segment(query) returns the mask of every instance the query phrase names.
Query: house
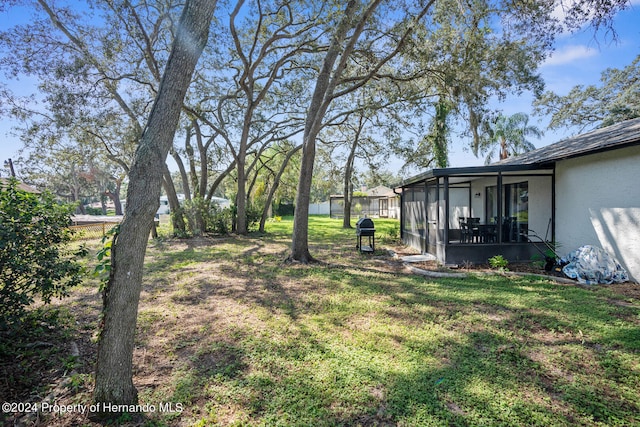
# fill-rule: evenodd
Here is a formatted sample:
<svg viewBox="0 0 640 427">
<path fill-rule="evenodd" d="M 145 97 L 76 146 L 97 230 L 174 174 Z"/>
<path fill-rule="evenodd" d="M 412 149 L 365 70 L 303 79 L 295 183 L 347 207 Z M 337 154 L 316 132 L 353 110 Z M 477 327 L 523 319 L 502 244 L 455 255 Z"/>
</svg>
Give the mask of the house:
<svg viewBox="0 0 640 427">
<path fill-rule="evenodd" d="M 156 213 L 156 218 L 160 215 L 166 215 L 170 214 L 170 212 L 169 201 L 168 196 L 162 195 L 164 196 L 160 196 L 160 203 Z M 178 200 L 181 205 L 186 199 L 184 194 L 177 194 Z M 124 210 L 124 205 L 123 208 Z"/>
<path fill-rule="evenodd" d="M 361 216 L 385 218 L 399 218 L 399 200 L 398 196 L 392 189 L 385 186 L 378 186 L 368 190 L 365 188 L 362 192 L 366 195 L 356 196 L 352 197 L 351 216 Z M 330 195 L 330 216 L 333 218 L 342 218 L 344 214 L 344 195 Z"/>
<path fill-rule="evenodd" d="M 640 187 L 638 183 L 640 166 L 640 119 L 633 119 L 587 133 L 487 166 L 434 169 L 406 180 L 396 187 L 401 190 L 401 236 L 405 243 L 423 252 L 433 254 L 444 264 L 485 263 L 490 256 L 501 255 L 511 261 L 527 261 L 547 250 L 542 241 L 555 242 L 558 254 L 562 255 L 587 244 L 601 247 L 615 256 L 636 282 L 640 279 Z"/>
<path fill-rule="evenodd" d="M 167 196 L 160 196 L 160 204 L 158 209 L 155 216 L 166 215 L 170 214 L 169 200 Z M 230 200 L 213 196 L 210 201 L 215 204 L 222 209 L 230 207 Z M 177 194 L 178 200 L 182 205 L 185 201 L 186 197 L 183 193 Z"/>
<path fill-rule="evenodd" d="M 27 184 L 23 183 L 19 181 L 15 181 L 17 182 L 16 188 L 19 190 L 29 193 L 40 194 L 41 192 L 35 188 Z M 11 178 L 4 178 L 0 177 L 0 188 L 4 188 L 8 187 Z"/>
</svg>

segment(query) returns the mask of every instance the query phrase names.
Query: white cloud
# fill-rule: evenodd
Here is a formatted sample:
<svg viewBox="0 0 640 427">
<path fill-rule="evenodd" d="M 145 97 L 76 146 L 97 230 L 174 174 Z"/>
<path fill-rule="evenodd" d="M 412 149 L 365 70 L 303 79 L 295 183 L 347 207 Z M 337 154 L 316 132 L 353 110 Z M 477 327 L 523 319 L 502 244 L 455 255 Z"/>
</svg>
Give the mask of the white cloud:
<svg viewBox="0 0 640 427">
<path fill-rule="evenodd" d="M 553 52 L 549 58 L 544 62 L 543 66 L 554 66 L 568 64 L 572 63 L 576 61 L 592 57 L 598 54 L 597 50 L 584 45 L 567 45 Z"/>
<path fill-rule="evenodd" d="M 560 23 L 563 24 L 568 17 L 568 11 L 572 9 L 576 5 L 580 6 L 581 0 L 555 0 L 554 10 L 552 11 L 550 16 L 555 19 Z M 623 10 L 634 12 L 637 12 L 637 7 L 640 6 L 640 0 L 626 0 L 627 4 Z M 588 19 L 582 24 L 581 28 L 584 29 L 588 27 L 590 23 L 597 15 L 595 10 L 591 9 L 590 13 L 588 13 Z M 558 35 L 563 36 L 569 36 L 575 32 L 567 27 Z M 620 15 L 619 11 L 616 16 Z"/>
<path fill-rule="evenodd" d="M 566 17 L 566 12 L 569 8 L 574 2 L 572 2 L 568 4 L 566 4 L 567 2 L 560 1 L 556 1 L 555 7 L 554 10 L 551 15 L 553 18 L 557 19 L 561 22 L 563 22 Z"/>
</svg>

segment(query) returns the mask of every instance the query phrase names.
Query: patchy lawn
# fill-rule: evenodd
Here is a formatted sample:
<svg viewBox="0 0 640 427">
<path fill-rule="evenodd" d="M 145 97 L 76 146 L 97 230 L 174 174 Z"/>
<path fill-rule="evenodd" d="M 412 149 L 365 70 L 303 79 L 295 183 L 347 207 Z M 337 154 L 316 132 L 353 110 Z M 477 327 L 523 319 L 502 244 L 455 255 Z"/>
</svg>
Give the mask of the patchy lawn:
<svg viewBox="0 0 640 427">
<path fill-rule="evenodd" d="M 474 425 L 507 426 L 640 425 L 640 303 L 637 285 L 584 287 L 559 284 L 540 278 L 476 275 L 455 279 L 431 279 L 411 274 L 383 248 L 396 248 L 397 221 L 375 219 L 379 251 L 374 255 L 360 255 L 355 249 L 355 230 L 341 230 L 341 221 L 312 216 L 310 239 L 312 253 L 323 262 L 309 265 L 285 262 L 290 242 L 291 220 L 268 223 L 268 234 L 262 236 L 150 241 L 139 313 L 134 368 L 140 403 L 150 408 L 142 422 L 133 423 L 123 416 L 122 425 L 173 426 L 409 426 Z M 50 351 L 47 364 L 20 364 L 33 380 L 21 388 L 15 378 L 1 397 L 10 401 L 89 405 L 100 302 L 93 278 L 60 303 L 67 331 L 47 338 L 31 337 L 17 346 L 32 361 L 34 348 Z M 53 426 L 94 425 L 77 411 L 55 416 L 45 413 L 21 419 Z"/>
</svg>

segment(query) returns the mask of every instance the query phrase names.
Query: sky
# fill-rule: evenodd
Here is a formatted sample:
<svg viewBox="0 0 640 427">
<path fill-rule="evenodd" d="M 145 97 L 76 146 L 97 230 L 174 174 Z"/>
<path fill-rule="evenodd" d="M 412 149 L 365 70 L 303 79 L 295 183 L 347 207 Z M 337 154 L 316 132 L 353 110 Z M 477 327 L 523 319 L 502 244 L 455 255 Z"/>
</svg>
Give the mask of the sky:
<svg viewBox="0 0 640 427">
<path fill-rule="evenodd" d="M 640 52 L 640 0 L 632 0 L 632 6 L 615 17 L 614 26 L 618 37 L 615 41 L 604 32 L 594 34 L 593 29 L 588 28 L 573 34 L 566 34 L 558 38 L 553 55 L 538 69 L 546 83 L 546 89 L 565 96 L 575 85 L 599 85 L 602 71 L 608 68 L 622 68 L 631 63 Z M 530 115 L 530 124 L 536 126 L 545 132 L 541 139 L 530 139 L 537 148 L 562 140 L 577 133 L 577 129 L 568 129 L 553 131 L 546 130 L 550 118 L 533 116 L 532 95 L 526 93 L 518 97 L 512 96 L 502 103 L 495 101 L 491 107 L 498 108 L 506 115 L 522 112 Z M 9 118 L 0 117 L 0 176 L 8 176 L 8 169 L 1 167 L 8 158 L 16 159 L 21 145 L 20 141 L 9 133 L 14 124 Z M 458 139 L 454 137 L 450 147 L 449 160 L 451 167 L 475 166 L 484 164 L 484 158 L 477 158 L 467 149 L 470 139 Z M 7 85 L 23 96 L 35 89 L 36 81 L 23 77 L 20 81 L 0 81 Z M 29 18 L 24 11 L 17 11 L 10 13 L 0 13 L 0 30 Z M 402 165 L 398 161 L 397 168 Z"/>
<path fill-rule="evenodd" d="M 545 82 L 545 90 L 554 92 L 559 95 L 566 95 L 576 85 L 600 85 L 601 73 L 608 68 L 623 68 L 631 63 L 640 53 L 640 0 L 632 0 L 631 7 L 615 16 L 614 27 L 617 33 L 617 40 L 613 41 L 610 35 L 601 32 L 596 34 L 592 28 L 586 28 L 574 34 L 565 34 L 558 38 L 553 55 L 538 69 Z M 492 107 L 502 109 L 504 116 L 522 112 L 529 115 L 529 124 L 536 126 L 545 133 L 541 139 L 530 138 L 529 140 L 538 148 L 554 143 L 578 133 L 578 129 L 567 129 L 552 131 L 546 129 L 551 117 L 539 117 L 533 115 L 533 95 L 526 93 L 519 97 L 512 96 L 502 103 L 494 101 Z M 469 146 L 470 140 L 453 140 L 449 154 L 450 167 L 480 166 L 484 164 L 484 157 L 478 158 L 464 148 Z"/>
</svg>

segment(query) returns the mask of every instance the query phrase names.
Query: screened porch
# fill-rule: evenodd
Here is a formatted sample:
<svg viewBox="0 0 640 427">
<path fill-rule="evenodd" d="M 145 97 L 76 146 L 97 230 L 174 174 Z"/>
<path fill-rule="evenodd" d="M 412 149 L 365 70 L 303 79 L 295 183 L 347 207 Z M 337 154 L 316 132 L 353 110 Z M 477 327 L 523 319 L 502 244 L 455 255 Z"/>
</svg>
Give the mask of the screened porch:
<svg viewBox="0 0 640 427">
<path fill-rule="evenodd" d="M 530 169 L 510 167 L 485 166 L 487 167 L 437 169 L 407 181 L 402 185 L 401 216 L 401 233 L 404 243 L 426 253 L 434 254 L 444 264 L 486 263 L 488 258 L 495 255 L 501 255 L 513 262 L 529 260 L 543 248 L 541 240 L 553 241 L 554 232 L 554 218 L 553 169 Z"/>
</svg>

